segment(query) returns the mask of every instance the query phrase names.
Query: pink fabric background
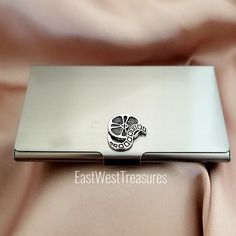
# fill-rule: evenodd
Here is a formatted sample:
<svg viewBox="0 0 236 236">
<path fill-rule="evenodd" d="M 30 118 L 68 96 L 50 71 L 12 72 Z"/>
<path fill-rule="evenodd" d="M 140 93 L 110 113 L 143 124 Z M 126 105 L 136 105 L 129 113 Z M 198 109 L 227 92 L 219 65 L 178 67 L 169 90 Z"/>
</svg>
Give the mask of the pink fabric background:
<svg viewBox="0 0 236 236">
<path fill-rule="evenodd" d="M 236 235 L 236 162 L 234 157 L 236 150 L 236 2 L 220 0 L 166 1 L 161 0 L 91 1 L 53 0 L 30 1 L 0 0 L 0 235 L 23 235 L 134 235 L 205 235 L 209 236 Z M 167 65 L 172 64 L 215 65 L 220 92 L 231 145 L 233 160 L 229 163 L 205 166 L 201 164 L 173 163 L 129 169 L 134 173 L 151 173 L 157 170 L 168 174 L 168 184 L 163 186 L 150 185 L 146 186 L 132 185 L 88 185 L 82 186 L 74 185 L 74 169 L 88 172 L 95 169 L 110 172 L 121 167 L 85 166 L 73 164 L 16 163 L 13 159 L 12 152 L 30 68 L 34 64 L 66 65 L 95 64 Z"/>
</svg>

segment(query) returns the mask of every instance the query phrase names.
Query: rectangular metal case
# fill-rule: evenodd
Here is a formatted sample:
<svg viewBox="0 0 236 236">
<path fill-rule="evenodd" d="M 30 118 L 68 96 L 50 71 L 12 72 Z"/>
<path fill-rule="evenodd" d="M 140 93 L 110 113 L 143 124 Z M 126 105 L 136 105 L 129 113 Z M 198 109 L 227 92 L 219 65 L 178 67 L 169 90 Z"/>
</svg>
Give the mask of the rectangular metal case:
<svg viewBox="0 0 236 236">
<path fill-rule="evenodd" d="M 116 162 L 127 160 L 133 160 L 137 163 L 154 162 L 176 160 L 182 161 L 217 162 L 230 160 L 230 151 L 224 119 L 215 76 L 214 68 L 210 66 L 39 66 L 32 69 L 16 140 L 14 154 L 15 160 L 24 161 L 71 161 L 94 162 Z M 146 127 L 147 135 L 140 135 L 134 140 L 131 148 L 125 151 L 116 151 L 109 146 L 108 139 L 108 126 L 109 120 L 119 114 L 130 114 L 137 118 L 140 124 Z"/>
</svg>

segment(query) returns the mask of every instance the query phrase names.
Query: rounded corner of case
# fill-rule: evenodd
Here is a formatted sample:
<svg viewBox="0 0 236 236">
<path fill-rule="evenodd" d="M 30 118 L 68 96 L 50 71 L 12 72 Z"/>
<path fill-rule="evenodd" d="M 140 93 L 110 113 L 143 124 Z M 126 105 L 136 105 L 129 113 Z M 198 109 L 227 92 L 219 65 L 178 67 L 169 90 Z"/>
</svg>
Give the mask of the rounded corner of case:
<svg viewBox="0 0 236 236">
<path fill-rule="evenodd" d="M 14 160 L 17 161 L 19 160 L 17 155 L 18 151 L 18 150 L 14 148 L 13 155 Z"/>
<path fill-rule="evenodd" d="M 232 158 L 232 155 L 230 150 L 228 150 L 227 153 L 228 155 L 227 162 L 230 162 Z"/>
</svg>

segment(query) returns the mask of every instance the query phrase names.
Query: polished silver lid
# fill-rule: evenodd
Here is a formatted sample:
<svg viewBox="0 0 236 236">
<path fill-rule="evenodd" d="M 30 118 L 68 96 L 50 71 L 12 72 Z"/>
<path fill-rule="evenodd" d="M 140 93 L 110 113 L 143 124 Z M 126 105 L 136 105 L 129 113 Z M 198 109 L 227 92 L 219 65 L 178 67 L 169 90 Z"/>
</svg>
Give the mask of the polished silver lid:
<svg viewBox="0 0 236 236">
<path fill-rule="evenodd" d="M 103 159 L 118 160 L 132 159 L 150 162 L 161 160 L 214 161 L 226 161 L 230 158 L 228 141 L 223 114 L 213 67 L 209 66 L 37 66 L 32 69 L 15 145 L 15 160 L 52 160 L 103 161 Z M 132 145 L 127 148 L 118 148 L 112 147 L 109 138 L 116 144 L 122 143 L 128 146 L 128 133 L 132 129 Z M 132 123 L 127 121 L 130 116 L 138 120 Z M 135 125 L 140 125 L 140 131 L 134 130 Z M 114 120 L 114 118 L 122 115 L 122 120 Z M 145 127 L 146 133 L 142 131 L 141 127 Z"/>
</svg>

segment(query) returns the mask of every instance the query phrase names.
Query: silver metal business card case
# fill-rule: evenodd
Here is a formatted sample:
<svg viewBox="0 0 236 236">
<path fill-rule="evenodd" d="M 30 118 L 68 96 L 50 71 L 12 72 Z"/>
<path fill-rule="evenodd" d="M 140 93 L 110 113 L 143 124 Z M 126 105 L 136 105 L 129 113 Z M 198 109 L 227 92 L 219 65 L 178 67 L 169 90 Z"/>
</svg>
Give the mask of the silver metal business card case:
<svg viewBox="0 0 236 236">
<path fill-rule="evenodd" d="M 139 164 L 166 161 L 222 162 L 230 160 L 230 151 L 223 113 L 214 70 L 212 66 L 36 66 L 32 68 L 16 139 L 14 150 L 14 158 L 18 161 L 67 161 L 113 163 L 135 163 Z"/>
</svg>

